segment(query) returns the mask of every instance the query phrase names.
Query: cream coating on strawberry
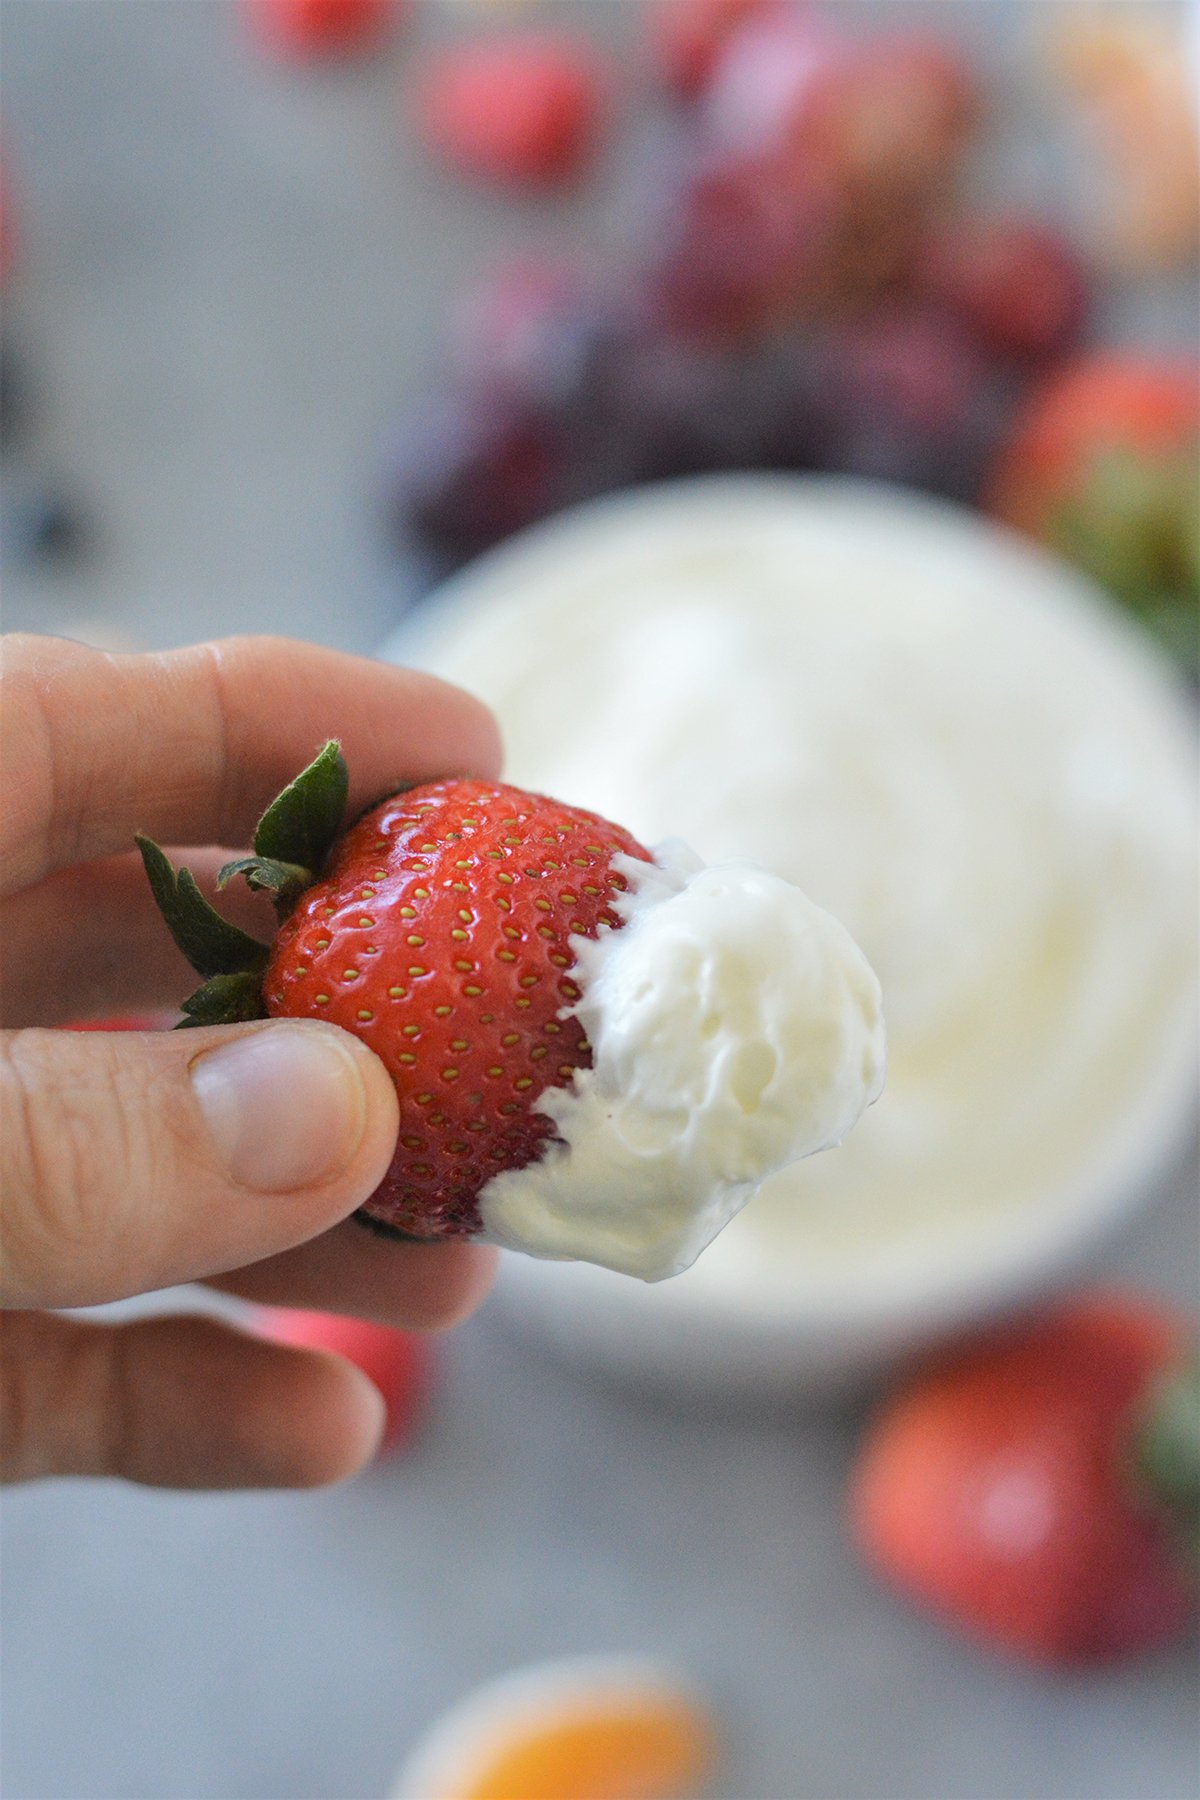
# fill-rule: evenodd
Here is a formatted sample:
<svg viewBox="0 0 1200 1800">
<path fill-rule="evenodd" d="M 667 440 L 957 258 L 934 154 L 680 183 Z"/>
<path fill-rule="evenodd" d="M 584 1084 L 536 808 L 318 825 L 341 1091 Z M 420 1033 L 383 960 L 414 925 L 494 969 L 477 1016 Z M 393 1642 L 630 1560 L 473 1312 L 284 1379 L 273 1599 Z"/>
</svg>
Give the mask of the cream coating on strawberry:
<svg viewBox="0 0 1200 1800">
<path fill-rule="evenodd" d="M 879 982 L 850 934 L 795 886 L 745 860 L 707 866 L 684 844 L 661 845 L 652 864 L 617 858 L 629 888 L 615 903 L 624 929 L 574 942 L 580 997 L 571 1012 L 586 1030 L 592 1054 L 569 1088 L 545 1093 L 538 1105 L 555 1122 L 556 1137 L 527 1169 L 494 1177 L 478 1200 L 488 1238 L 548 1258 L 586 1260 L 653 1282 L 684 1271 L 771 1174 L 840 1141 L 881 1091 L 887 1062 Z"/>
</svg>

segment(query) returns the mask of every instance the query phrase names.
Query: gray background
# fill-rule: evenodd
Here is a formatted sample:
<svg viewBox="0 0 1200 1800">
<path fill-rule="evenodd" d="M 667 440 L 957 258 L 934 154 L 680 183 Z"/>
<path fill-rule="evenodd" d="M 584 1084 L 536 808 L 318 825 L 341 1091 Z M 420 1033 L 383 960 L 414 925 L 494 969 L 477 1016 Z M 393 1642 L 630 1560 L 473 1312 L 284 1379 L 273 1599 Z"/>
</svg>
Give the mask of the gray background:
<svg viewBox="0 0 1200 1800">
<path fill-rule="evenodd" d="M 63 1482 L 4 1497 L 4 1779 L 11 1800 L 303 1800 L 377 1797 L 425 1720 L 480 1679 L 542 1655 L 624 1649 L 673 1655 L 711 1692 L 725 1731 L 722 1800 L 1033 1800 L 1171 1800 L 1200 1792 L 1194 1646 L 1119 1672 L 1046 1677 L 973 1653 L 876 1590 L 843 1543 L 840 1500 L 862 1410 L 733 1415 L 670 1407 L 561 1370 L 487 1310 L 443 1347 L 443 1378 L 416 1450 L 340 1491 L 320 1496 L 174 1496 Z M 602 165 L 573 200 L 520 204 L 449 186 L 424 166 L 402 124 L 415 39 L 461 24 L 467 9 L 424 4 L 395 52 L 360 67 L 303 73 L 272 67 L 244 50 L 233 13 L 217 0 L 3 0 L 3 112 L 23 219 L 24 259 L 5 322 L 43 392 L 34 435 L 5 488 L 51 475 L 93 515 L 92 553 L 55 571 L 6 570 L 5 624 L 159 646 L 227 630 L 273 629 L 367 650 L 394 624 L 403 584 L 374 533 L 378 448 L 398 400 L 420 387 L 451 296 L 503 246 L 604 243 L 619 231 L 624 172 L 643 153 L 635 132 L 616 132 Z M 1195 1170 L 1189 1164 L 1114 1245 L 1101 1266 L 1193 1299 Z M 984 43 L 1001 70 L 1051 10 L 977 2 L 935 8 L 943 27 Z M 1193 297 L 1181 289 L 1110 301 L 1109 335 L 1185 339 Z M 999 152 L 1005 185 L 1049 199 L 1053 155 L 1015 112 Z M 603 39 L 629 34 L 634 0 L 571 7 Z"/>
</svg>

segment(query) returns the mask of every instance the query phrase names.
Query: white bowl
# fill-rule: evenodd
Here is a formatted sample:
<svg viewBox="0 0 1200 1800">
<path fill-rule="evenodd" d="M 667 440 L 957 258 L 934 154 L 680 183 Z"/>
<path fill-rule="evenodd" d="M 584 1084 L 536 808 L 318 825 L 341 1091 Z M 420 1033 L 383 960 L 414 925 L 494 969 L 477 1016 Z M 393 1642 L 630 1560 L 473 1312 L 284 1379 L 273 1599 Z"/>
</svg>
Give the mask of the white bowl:
<svg viewBox="0 0 1200 1800">
<path fill-rule="evenodd" d="M 686 1391 L 786 1393 L 842 1385 L 973 1321 L 1025 1300 L 1061 1278 L 1153 1189 L 1192 1121 L 1196 1090 L 1195 731 L 1191 700 L 1140 632 L 1079 574 L 973 514 L 901 491 L 815 476 L 707 477 L 622 495 L 578 509 L 510 541 L 449 584 L 385 650 L 461 681 L 495 704 L 511 746 L 509 778 L 611 815 L 648 841 L 679 832 L 712 858 L 740 852 L 777 867 L 845 920 L 876 964 L 892 1007 L 892 1090 L 841 1149 L 811 1160 L 787 1190 L 770 1186 L 685 1275 L 652 1287 L 595 1268 L 506 1257 L 498 1295 L 511 1317 L 587 1365 Z"/>
</svg>

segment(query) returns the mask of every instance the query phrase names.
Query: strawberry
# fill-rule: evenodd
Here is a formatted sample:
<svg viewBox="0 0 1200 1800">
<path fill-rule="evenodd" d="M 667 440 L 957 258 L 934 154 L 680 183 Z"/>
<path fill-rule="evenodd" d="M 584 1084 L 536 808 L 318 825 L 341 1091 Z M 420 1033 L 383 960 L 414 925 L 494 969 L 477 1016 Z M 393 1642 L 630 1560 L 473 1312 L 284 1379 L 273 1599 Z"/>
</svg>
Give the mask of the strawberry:
<svg viewBox="0 0 1200 1800">
<path fill-rule="evenodd" d="M 1174 1638 L 1191 1616 L 1194 1597 L 1185 1551 L 1200 1546 L 1200 1403 L 1196 1369 L 1186 1372 L 1187 1331 L 1155 1301 L 1135 1295 L 1094 1293 L 1063 1305 L 1043 1318 L 996 1332 L 920 1375 L 885 1406 L 863 1445 L 852 1486 L 852 1528 L 864 1556 L 887 1580 L 980 1640 L 1036 1662 L 1074 1663 L 1150 1648 Z"/>
<path fill-rule="evenodd" d="M 528 34 L 460 43 L 446 49 L 426 68 L 418 102 L 424 134 L 431 147 L 467 175 L 522 186 L 550 186 L 569 180 L 581 170 L 596 140 L 601 103 L 601 81 L 589 47 L 568 38 Z"/>
<path fill-rule="evenodd" d="M 1196 609 L 1200 591 L 1200 386 L 1195 367 L 1111 351 L 1079 359 L 1035 390 L 1020 412 L 991 472 L 989 507 L 998 517 L 1075 561 L 1141 615 L 1185 661 L 1196 662 Z"/>
<path fill-rule="evenodd" d="M 649 853 L 626 832 L 588 812 L 496 783 L 457 778 L 413 787 L 380 802 L 337 838 L 348 782 L 339 747 L 332 741 L 264 814 L 255 834 L 255 854 L 227 865 L 220 883 L 238 875 L 273 895 L 281 923 L 273 946 L 261 944 L 227 923 L 204 901 L 187 870 L 175 871 L 156 844 L 138 839 L 154 894 L 181 950 L 207 981 L 183 1007 L 188 1025 L 270 1016 L 328 1020 L 356 1034 L 380 1056 L 394 1079 L 400 1104 L 399 1137 L 392 1165 L 362 1213 L 379 1227 L 422 1239 L 473 1235 L 480 1227 L 476 1198 L 492 1175 L 536 1161 L 554 1130 L 535 1102 L 549 1086 L 569 1086 L 576 1070 L 590 1066 L 590 1050 L 578 1020 L 562 1014 L 577 998 L 570 938 L 621 926 L 612 900 L 627 884 L 612 860 L 621 853 L 649 861 Z"/>
<path fill-rule="evenodd" d="M 398 1449 L 410 1439 L 420 1416 L 432 1373 L 429 1345 L 422 1337 L 358 1319 L 329 1313 L 267 1308 L 257 1313 L 253 1324 L 262 1336 L 282 1345 L 328 1351 L 349 1361 L 365 1373 L 383 1395 L 388 1417 L 380 1450 L 386 1453 Z"/>
<path fill-rule="evenodd" d="M 356 52 L 380 43 L 397 10 L 397 0 L 244 0 L 250 29 L 263 47 L 272 53 L 290 59 L 305 60 Z"/>
</svg>

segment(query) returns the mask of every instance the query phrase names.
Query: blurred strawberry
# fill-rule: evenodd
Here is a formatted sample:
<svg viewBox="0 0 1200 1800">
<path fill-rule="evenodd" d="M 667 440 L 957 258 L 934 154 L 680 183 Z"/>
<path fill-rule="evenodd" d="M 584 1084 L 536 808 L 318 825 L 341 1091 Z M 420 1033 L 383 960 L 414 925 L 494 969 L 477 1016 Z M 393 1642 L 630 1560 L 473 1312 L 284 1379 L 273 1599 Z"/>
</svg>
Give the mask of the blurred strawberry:
<svg viewBox="0 0 1200 1800">
<path fill-rule="evenodd" d="M 1185 661 L 1194 664 L 1197 656 L 1196 604 L 1200 598 L 1200 382 L 1195 366 L 1109 351 L 1082 358 L 1041 385 L 1022 407 L 990 473 L 989 506 L 996 516 L 1072 559 L 1136 611 Z"/>
<path fill-rule="evenodd" d="M 1077 1663 L 1151 1649 L 1178 1636 L 1194 1613 L 1194 1557 L 1200 1544 L 1200 1392 L 1188 1360 L 1188 1333 L 1179 1319 L 1149 1297 L 1101 1293 L 1082 1297 L 1033 1322 L 1001 1329 L 920 1374 L 885 1406 L 865 1439 L 851 1487 L 851 1521 L 860 1550 L 885 1578 L 979 1640 L 1040 1663 Z"/>
<path fill-rule="evenodd" d="M 1088 286 L 1082 263 L 1060 233 L 1038 222 L 1016 218 L 968 222 L 943 231 L 926 246 L 921 266 L 923 287 L 937 301 L 945 303 L 981 346 L 990 353 L 1032 361 L 1057 356 L 1079 344 L 1088 311 Z"/>
<path fill-rule="evenodd" d="M 425 69 L 419 97 L 420 122 L 427 142 L 440 155 L 466 175 L 506 184 L 531 187 L 559 185 L 580 173 L 596 145 L 600 121 L 603 83 L 596 59 L 586 39 L 528 34 L 468 40 L 448 46 Z"/>
<path fill-rule="evenodd" d="M 286 1346 L 328 1351 L 354 1364 L 373 1382 L 385 1401 L 388 1416 L 380 1451 L 396 1451 L 411 1439 L 426 1400 L 432 1373 L 432 1356 L 429 1341 L 419 1336 L 343 1315 L 286 1309 L 260 1309 L 253 1320 L 259 1335 Z"/>
<path fill-rule="evenodd" d="M 383 41 L 388 26 L 397 18 L 402 0 L 242 0 L 252 34 L 263 48 L 284 58 L 302 60 L 334 57 L 371 48 Z"/>
<path fill-rule="evenodd" d="M 648 23 L 652 61 L 666 89 L 680 99 L 693 100 L 705 90 L 722 47 L 751 16 L 764 10 L 772 0 L 655 0 Z"/>
</svg>

